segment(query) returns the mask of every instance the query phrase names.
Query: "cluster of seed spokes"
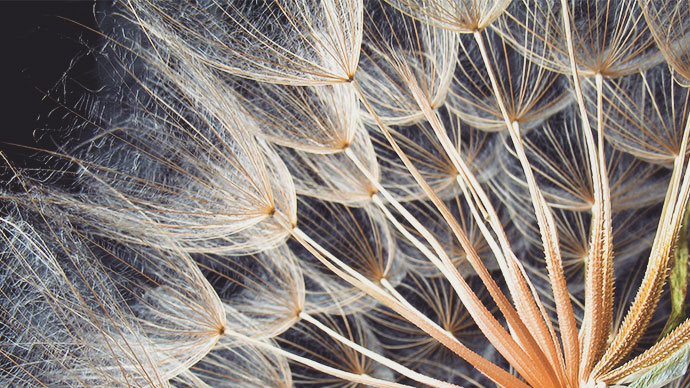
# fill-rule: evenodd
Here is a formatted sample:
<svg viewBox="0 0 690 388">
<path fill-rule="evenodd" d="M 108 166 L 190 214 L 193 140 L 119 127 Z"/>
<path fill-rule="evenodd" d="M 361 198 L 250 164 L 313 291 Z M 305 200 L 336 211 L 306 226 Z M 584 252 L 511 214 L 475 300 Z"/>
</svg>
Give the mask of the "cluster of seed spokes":
<svg viewBox="0 0 690 388">
<path fill-rule="evenodd" d="M 669 1 L 557 2 L 493 0 L 279 0 L 263 4 L 197 5 L 138 0 L 125 2 L 121 16 L 138 35 L 110 38 L 109 45 L 124 58 L 137 56 L 136 65 L 120 73 L 127 105 L 124 122 L 106 129 L 69 159 L 80 166 L 81 193 L 64 192 L 36 185 L 14 200 L 43 219 L 42 228 L 29 232 L 10 216 L 2 221 L 6 253 L 23 258 L 11 271 L 52 306 L 41 313 L 62 320 L 64 344 L 35 352 L 49 355 L 44 366 L 24 367 L 19 358 L 0 351 L 19 371 L 40 382 L 54 369 L 66 370 L 62 383 L 134 384 L 167 387 L 170 379 L 180 386 L 290 386 L 294 383 L 407 387 L 406 380 L 442 388 L 458 387 L 433 373 L 446 368 L 439 353 L 456 355 L 489 381 L 503 388 L 595 388 L 628 381 L 666 361 L 690 343 L 690 321 L 682 320 L 650 349 L 631 357 L 652 322 L 690 198 L 689 142 L 690 109 L 679 108 L 674 99 L 686 91 L 675 79 L 690 79 L 690 63 L 685 48 L 687 6 Z M 639 289 L 623 317 L 614 304 L 614 250 L 625 220 L 643 223 L 634 208 L 664 201 Z M 497 362 L 468 344 L 465 335 L 488 341 L 501 357 Z M 515 242 L 510 226 L 541 250 L 532 261 Z M 61 364 L 55 355 L 83 347 L 85 361 Z M 496 161 L 482 153 L 497 144 L 509 150 Z M 52 219 L 69 218 L 70 233 L 56 233 Z M 95 331 L 75 336 L 81 317 L 88 317 Z M 10 322 L 15 333 L 31 326 L 32 320 L 23 316 Z M 484 166 L 502 163 L 503 179 L 497 183 Z M 634 174 L 652 189 L 640 194 L 628 182 Z M 80 254 L 64 266 L 56 257 L 69 257 L 71 247 Z M 98 287 L 116 308 L 99 305 Z M 101 238 L 122 245 L 124 253 L 108 248 Z M 45 339 L 34 335 L 28 348 L 40 348 Z M 673 70 L 662 77 L 658 65 L 665 60 Z M 584 303 L 572 294 L 572 285 L 581 285 Z M 671 169 L 669 182 L 654 182 L 667 168 Z M 673 93 L 668 103 L 659 90 L 669 85 Z M 507 203 L 505 213 L 497 208 L 495 196 Z M 473 382 L 470 373 L 448 373 Z M 69 277 L 85 266 L 77 283 Z M 73 239 L 102 252 L 96 255 Z M 50 282 L 43 283 L 41 273 L 51 273 Z M 145 78 L 133 68 L 145 68 Z"/>
</svg>

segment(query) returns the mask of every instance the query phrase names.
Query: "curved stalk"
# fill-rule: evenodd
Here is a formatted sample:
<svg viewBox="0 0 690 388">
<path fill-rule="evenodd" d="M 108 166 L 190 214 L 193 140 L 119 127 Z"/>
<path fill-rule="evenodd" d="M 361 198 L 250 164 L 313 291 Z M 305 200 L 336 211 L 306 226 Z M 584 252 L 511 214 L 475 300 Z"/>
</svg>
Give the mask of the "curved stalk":
<svg viewBox="0 0 690 388">
<path fill-rule="evenodd" d="M 438 380 L 416 372 L 406 367 L 364 347 L 343 336 L 322 323 L 307 313 L 301 312 L 299 315 L 300 318 L 312 324 L 332 338 L 341 343 L 349 347 L 367 357 L 413 380 L 431 387 L 446 388 L 460 388 L 459 386 Z"/>
<path fill-rule="evenodd" d="M 408 303 L 402 303 L 394 297 L 338 259 L 303 232 L 297 228 L 292 228 L 292 236 L 329 269 L 344 280 L 363 291 L 393 310 L 425 332 L 472 365 L 478 370 L 501 387 L 508 388 L 530 388 L 524 382 L 467 348 L 448 332 L 437 325 L 422 313 L 415 309 Z"/>
<path fill-rule="evenodd" d="M 558 380 L 541 350 L 510 303 L 491 277 L 481 261 L 476 257 L 472 257 L 473 248 L 459 230 L 454 231 L 464 249 L 468 252 L 468 257 L 473 258 L 472 263 L 500 309 L 506 317 L 510 326 L 516 333 L 521 345 L 528 349 L 527 353 L 518 345 L 512 339 L 496 321 L 495 319 L 476 298 L 476 296 L 466 284 L 442 248 L 429 232 L 377 182 L 350 152 L 351 158 L 365 176 L 376 186 L 379 191 L 431 245 L 445 266 L 454 276 L 448 279 L 475 319 L 484 333 L 504 357 L 509 360 L 528 381 L 558 385 Z M 391 145 L 429 197 L 441 211 L 449 225 L 453 225 L 452 216 L 434 193 L 399 147 L 389 132 L 360 92 L 360 98 L 367 107 Z M 526 357 L 515 358 L 516 354 L 528 354 L 537 357 L 537 363 L 525 364 Z M 538 365 L 536 372 L 534 366 Z"/>
<path fill-rule="evenodd" d="M 357 384 L 361 384 L 381 388 L 412 388 L 411 386 L 403 384 L 388 381 L 376 378 L 363 374 L 356 374 L 344 371 L 292 353 L 284 350 L 276 346 L 271 345 L 264 342 L 241 334 L 230 330 L 226 331 L 227 336 L 239 339 L 242 342 L 271 353 L 282 356 L 288 359 L 329 375 Z"/>
<path fill-rule="evenodd" d="M 542 239 L 550 282 L 553 290 L 557 308 L 557 314 L 565 348 L 565 365 L 560 365 L 567 370 L 568 380 L 571 385 L 575 383 L 575 372 L 578 361 L 577 353 L 578 346 L 576 325 L 565 278 L 558 241 L 558 236 L 552 214 L 538 186 L 525 152 L 520 133 L 519 123 L 511 118 L 508 113 L 492 66 L 489 60 L 484 40 L 480 31 L 475 31 L 473 35 L 478 46 L 492 86 L 493 92 L 525 175 Z M 537 326 L 537 331 L 549 355 L 554 366 L 562 360 L 556 353 L 554 339 L 547 335 L 545 323 Z"/>
</svg>

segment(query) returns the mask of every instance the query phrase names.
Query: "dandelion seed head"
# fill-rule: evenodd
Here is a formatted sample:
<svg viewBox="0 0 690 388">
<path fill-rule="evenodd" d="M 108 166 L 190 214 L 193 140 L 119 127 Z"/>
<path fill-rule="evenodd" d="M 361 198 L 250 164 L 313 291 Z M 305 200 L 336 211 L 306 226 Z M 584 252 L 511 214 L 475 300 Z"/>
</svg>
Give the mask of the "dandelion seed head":
<svg viewBox="0 0 690 388">
<path fill-rule="evenodd" d="M 289 0 L 173 2 L 133 0 L 116 2 L 101 18 L 103 45 L 96 53 L 104 87 L 87 93 L 83 105 L 66 107 L 86 123 L 73 130 L 76 138 L 49 155 L 68 167 L 52 169 L 49 175 L 70 180 L 69 187 L 56 186 L 38 172 L 12 167 L 14 188 L 2 188 L 0 304 L 0 382 L 10 386 L 271 387 L 431 387 L 578 388 L 652 384 L 685 387 L 689 340 L 687 315 L 687 208 L 690 195 L 687 22 L 686 2 L 615 0 L 578 1 L 488 0 Z"/>
</svg>

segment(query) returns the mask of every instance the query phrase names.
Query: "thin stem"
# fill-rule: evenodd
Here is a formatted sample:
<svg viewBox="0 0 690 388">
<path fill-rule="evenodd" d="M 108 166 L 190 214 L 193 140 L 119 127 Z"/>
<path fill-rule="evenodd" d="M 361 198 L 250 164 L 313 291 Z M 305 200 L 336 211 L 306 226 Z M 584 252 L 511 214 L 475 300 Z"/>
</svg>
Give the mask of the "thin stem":
<svg viewBox="0 0 690 388">
<path fill-rule="evenodd" d="M 459 386 L 438 380 L 416 372 L 406 367 L 364 347 L 354 342 L 338 333 L 334 330 L 325 325 L 304 311 L 299 314 L 300 318 L 312 324 L 334 339 L 349 347 L 367 357 L 413 380 L 432 387 L 445 388 L 460 388 Z"/>
<path fill-rule="evenodd" d="M 492 86 L 493 92 L 511 138 L 526 178 L 531 199 L 537 220 L 544 249 L 549 277 L 556 301 L 557 313 L 565 341 L 569 342 L 565 347 L 577 345 L 576 326 L 565 279 L 556 229 L 552 214 L 538 186 L 529 162 L 526 155 L 520 133 L 519 123 L 512 120 L 507 110 L 492 66 L 489 59 L 483 37 L 480 31 L 475 31 L 473 35 L 478 46 Z M 553 366 L 559 365 L 561 370 L 565 367 L 570 369 L 568 374 L 572 385 L 574 374 L 573 370 L 576 359 L 566 357 L 568 366 L 562 364 L 562 357 L 557 351 L 555 342 L 540 314 L 539 320 L 534 320 L 536 324 L 534 329 Z M 563 381 L 564 377 L 559 372 L 559 376 Z"/>
<path fill-rule="evenodd" d="M 308 236 L 295 227 L 292 231 L 293 237 L 299 242 L 329 269 L 344 280 L 375 298 L 377 300 L 393 310 L 435 339 L 469 363 L 499 386 L 506 388 L 529 388 L 526 384 L 509 373 L 470 350 L 449 333 L 432 322 L 423 314 L 414 308 L 408 303 L 402 303 L 338 259 Z"/>
<path fill-rule="evenodd" d="M 417 84 L 414 76 L 408 74 L 406 79 L 413 94 L 425 116 L 431 125 L 442 146 L 467 186 L 471 191 L 470 195 L 464 194 L 469 203 L 474 200 L 499 238 L 503 253 L 497 255 L 501 269 L 511 271 L 504 274 L 514 299 L 519 301 L 517 306 L 522 309 L 521 314 L 517 314 L 502 292 L 495 292 L 492 288 L 493 280 L 485 271 L 484 265 L 471 254 L 468 255 L 468 259 L 482 279 L 522 345 L 527 349 L 528 353 L 538 358 L 538 364 L 542 372 L 550 377 L 550 382 L 558 384 L 554 372 L 540 347 L 525 326 L 525 322 L 530 323 L 545 319 L 543 306 L 535 306 L 537 299 L 534 295 L 534 288 L 527 284 L 526 278 L 510 247 L 497 215 L 488 197 L 464 162 L 448 137 L 445 129 Z M 397 154 L 434 204 L 441 212 L 462 245 L 465 240 L 456 222 L 443 203 L 428 185 L 398 145 L 385 126 L 377 119 L 380 128 Z M 508 266 L 501 265 L 501 261 L 505 256 L 511 260 Z M 470 254 L 474 250 L 468 245 L 462 247 Z M 487 233 L 484 237 L 489 241 L 493 241 L 493 236 Z M 485 219 L 477 218 L 477 223 L 484 223 Z M 550 331 L 551 342 L 555 337 L 554 332 Z M 369 107 L 370 112 L 375 116 L 375 112 Z"/>
<path fill-rule="evenodd" d="M 667 269 L 671 251 L 690 196 L 690 168 L 684 168 L 687 148 L 690 136 L 690 114 L 687 119 L 679 152 L 675 159 L 670 185 L 667 192 L 662 213 L 652 247 L 646 271 L 638 292 L 618 332 L 603 356 L 593 369 L 591 374 L 592 378 L 597 378 L 616 367 L 628 354 L 639 340 L 649 323 L 657 305 L 658 298 L 667 275 Z"/>
<path fill-rule="evenodd" d="M 415 237 L 412 234 L 408 229 L 404 227 L 390 211 L 377 194 L 372 196 L 372 200 L 383 212 L 386 217 L 400 233 L 432 263 L 445 276 L 450 276 L 450 275 L 443 264 L 437 256 L 425 245 Z"/>
<path fill-rule="evenodd" d="M 586 307 L 582 330 L 583 351 L 580 369 L 580 379 L 584 379 L 591 371 L 594 365 L 605 350 L 608 337 L 612 326 L 613 312 L 613 273 L 611 233 L 612 228 L 611 221 L 610 194 L 604 153 L 603 124 L 603 103 L 602 98 L 603 76 L 599 73 L 595 73 L 595 79 L 597 94 L 598 157 L 597 164 L 592 163 L 591 169 L 599 168 L 599 184 L 600 194 L 596 200 L 592 210 L 593 214 L 590 243 L 585 281 L 585 299 Z"/>
<path fill-rule="evenodd" d="M 601 174 L 605 172 L 603 149 L 598 152 L 593 137 L 581 87 L 577 66 L 575 62 L 574 46 L 570 24 L 570 17 L 568 5 L 566 0 L 561 0 L 562 16 L 567 43 L 570 65 L 577 102 L 580 112 L 590 165 L 594 192 L 593 218 L 591 223 L 590 242 L 590 252 L 588 256 L 587 273 L 585 280 L 586 305 L 583 325 L 584 339 L 583 353 L 578 377 L 582 382 L 588 379 L 586 373 L 591 367 L 592 361 L 598 357 L 601 341 L 606 339 L 601 334 L 611 324 L 604 322 L 595 322 L 595 314 L 603 314 L 603 318 L 610 315 L 602 310 L 609 304 L 603 300 L 612 296 L 612 281 L 604 278 L 612 275 L 610 270 L 612 257 L 610 249 L 601 244 L 609 244 L 611 231 L 610 210 L 610 196 L 608 192 L 608 184 Z M 603 128 L 599 128 L 599 146 L 603 148 Z"/>
<path fill-rule="evenodd" d="M 48 388 L 48 387 L 35 376 L 32 373 L 25 369 L 23 365 L 15 360 L 12 356 L 1 349 L 0 350 L 0 355 L 4 357 L 5 359 L 9 360 L 11 364 L 12 364 L 23 372 L 30 377 L 33 381 L 41 386 L 41 387 Z M 85 386 L 86 386 L 86 382 L 82 382 Z"/>
<path fill-rule="evenodd" d="M 667 335 L 659 342 L 643 353 L 616 369 L 598 378 L 597 381 L 602 381 L 611 384 L 620 381 L 629 376 L 652 366 L 656 365 L 683 347 L 687 345 L 690 340 L 690 320 L 687 319 Z"/>
<path fill-rule="evenodd" d="M 357 384 L 361 384 L 381 388 L 412 388 L 411 386 L 379 379 L 363 374 L 356 374 L 348 372 L 322 364 L 318 362 L 292 353 L 284 350 L 278 347 L 233 331 L 227 330 L 226 334 L 230 337 L 236 338 L 247 344 L 251 345 L 255 347 L 286 358 L 304 365 L 316 370 L 341 379 Z"/>
<path fill-rule="evenodd" d="M 550 368 L 544 364 L 543 355 L 519 317 L 479 260 L 476 268 L 500 308 L 508 318 L 510 326 L 516 330 L 521 341 L 531 352 L 526 352 L 520 347 L 490 313 L 477 297 L 461 276 L 443 248 L 428 230 L 397 201 L 366 169 L 356 157 L 352 151 L 346 148 L 345 152 L 362 173 L 374 184 L 377 189 L 430 244 L 443 263 L 439 269 L 444 273 L 456 292 L 468 309 L 484 334 L 503 356 L 516 366 L 520 373 L 529 380 L 536 381 L 544 381 L 543 375 L 549 376 L 549 380 L 555 384 Z M 539 358 L 538 362 L 530 362 L 529 354 L 534 354 Z M 424 188 L 429 196 L 435 196 L 427 184 Z M 392 146 L 399 149 L 392 138 L 388 138 Z M 466 251 L 471 252 L 472 248 L 467 244 Z M 412 173 L 419 175 L 416 171 L 409 169 Z M 535 372 L 534 365 L 539 365 Z M 402 153 L 401 157 L 407 158 Z"/>
<path fill-rule="evenodd" d="M 504 343 L 494 345 L 500 352 L 501 347 L 506 346 L 506 351 L 517 352 L 505 357 L 509 359 L 516 356 L 528 361 L 529 356 L 498 323 L 476 296 L 452 262 L 443 248 L 433 235 L 382 186 L 376 181 L 348 147 L 344 152 L 379 191 L 425 239 L 432 247 L 440 259 L 436 258 L 430 259 L 444 275 L 450 283 L 490 342 L 499 341 L 504 341 Z M 502 303 L 498 302 L 499 306 L 505 309 L 510 308 L 509 303 L 500 291 L 495 283 L 486 281 L 486 279 L 492 279 L 486 270 L 482 278 L 489 289 L 499 290 L 494 294 L 502 296 L 506 300 Z M 417 246 L 422 245 L 415 239 L 412 243 Z M 536 356 L 541 355 L 541 351 L 537 351 Z M 521 322 L 517 318 L 515 322 Z"/>
</svg>

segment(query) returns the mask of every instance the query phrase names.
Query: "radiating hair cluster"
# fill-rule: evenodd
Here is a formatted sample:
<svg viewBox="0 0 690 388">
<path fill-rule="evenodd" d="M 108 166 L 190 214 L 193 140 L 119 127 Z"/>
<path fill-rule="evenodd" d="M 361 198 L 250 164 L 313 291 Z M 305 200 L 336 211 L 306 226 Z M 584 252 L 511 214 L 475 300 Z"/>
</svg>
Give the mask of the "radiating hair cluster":
<svg viewBox="0 0 690 388">
<path fill-rule="evenodd" d="M 690 2 L 669 0 L 313 0 L 192 1 L 120 0 L 96 13 L 102 45 L 95 50 L 102 88 L 84 91 L 88 104 L 66 108 L 82 122 L 59 151 L 43 151 L 57 165 L 38 172 L 7 163 L 15 178 L 0 190 L 0 385 L 11 387 L 316 388 L 490 387 L 521 388 L 690 387 L 690 324 L 685 307 L 688 287 L 688 204 L 690 196 Z"/>
</svg>

